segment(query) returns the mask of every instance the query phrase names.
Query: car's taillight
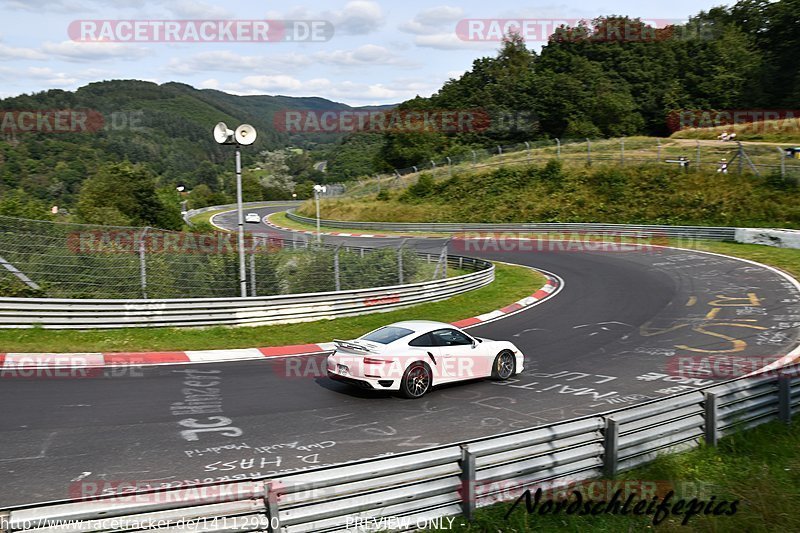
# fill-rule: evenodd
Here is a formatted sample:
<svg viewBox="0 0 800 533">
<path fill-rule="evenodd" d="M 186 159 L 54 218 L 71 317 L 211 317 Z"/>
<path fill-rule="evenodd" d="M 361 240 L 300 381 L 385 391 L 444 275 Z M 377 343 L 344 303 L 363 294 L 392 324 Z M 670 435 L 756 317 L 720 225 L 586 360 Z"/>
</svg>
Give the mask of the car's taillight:
<svg viewBox="0 0 800 533">
<path fill-rule="evenodd" d="M 366 357 L 362 360 L 364 364 L 374 364 L 374 365 L 387 363 L 391 363 L 393 361 L 389 360 L 385 360 L 375 359 Z"/>
</svg>

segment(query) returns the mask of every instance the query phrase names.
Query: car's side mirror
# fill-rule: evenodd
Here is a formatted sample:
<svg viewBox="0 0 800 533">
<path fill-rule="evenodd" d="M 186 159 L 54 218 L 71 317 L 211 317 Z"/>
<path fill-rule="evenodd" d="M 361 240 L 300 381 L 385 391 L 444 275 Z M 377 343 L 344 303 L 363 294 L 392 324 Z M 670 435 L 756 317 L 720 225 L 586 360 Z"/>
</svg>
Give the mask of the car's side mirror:
<svg viewBox="0 0 800 533">
<path fill-rule="evenodd" d="M 475 347 L 476 349 L 477 343 L 474 339 L 471 344 L 471 346 L 474 350 Z"/>
</svg>

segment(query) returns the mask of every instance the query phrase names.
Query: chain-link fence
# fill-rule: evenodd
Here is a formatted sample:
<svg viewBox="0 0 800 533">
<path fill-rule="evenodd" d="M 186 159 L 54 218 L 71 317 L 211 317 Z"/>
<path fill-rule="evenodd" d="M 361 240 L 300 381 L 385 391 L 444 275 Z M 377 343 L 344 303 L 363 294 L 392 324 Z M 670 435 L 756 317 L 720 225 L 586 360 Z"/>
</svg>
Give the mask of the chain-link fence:
<svg viewBox="0 0 800 533">
<path fill-rule="evenodd" d="M 163 298 L 236 297 L 240 295 L 237 235 L 225 232 L 207 233 L 174 232 L 149 228 L 97 226 L 29 220 L 0 216 L 0 296 L 60 297 L 69 298 Z M 447 276 L 446 248 L 439 253 L 418 254 L 402 244 L 386 243 L 382 247 L 362 248 L 318 244 L 309 240 L 285 240 L 266 233 L 248 235 L 245 245 L 248 296 L 255 296 L 348 290 L 413 283 Z"/>
<path fill-rule="evenodd" d="M 456 173 L 464 173 L 507 164 L 544 163 L 553 159 L 560 160 L 566 165 L 614 164 L 618 165 L 653 164 L 673 166 L 688 172 L 708 170 L 732 173 L 749 173 L 759 175 L 778 174 L 787 179 L 800 180 L 800 148 L 793 144 L 748 143 L 714 140 L 672 139 L 657 139 L 649 137 L 625 138 L 595 140 L 589 139 L 559 139 L 531 141 L 513 145 L 502 145 L 481 149 L 466 149 L 457 155 L 421 162 L 415 166 L 394 170 L 388 174 L 365 177 L 347 189 L 346 196 L 364 196 L 378 194 L 381 190 L 402 189 L 414 184 L 421 172 L 430 172 L 436 178 L 446 178 Z"/>
</svg>

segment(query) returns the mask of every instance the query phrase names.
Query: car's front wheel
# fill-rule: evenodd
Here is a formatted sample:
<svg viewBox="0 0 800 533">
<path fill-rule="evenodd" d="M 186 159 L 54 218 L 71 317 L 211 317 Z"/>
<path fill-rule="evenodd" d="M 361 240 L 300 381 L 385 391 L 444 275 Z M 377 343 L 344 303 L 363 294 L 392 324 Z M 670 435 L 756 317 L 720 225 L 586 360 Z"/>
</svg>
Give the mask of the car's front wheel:
<svg viewBox="0 0 800 533">
<path fill-rule="evenodd" d="M 403 396 L 407 398 L 414 399 L 422 397 L 431 387 L 431 373 L 427 366 L 419 361 L 411 364 L 404 374 L 402 380 L 400 390 Z"/>
<path fill-rule="evenodd" d="M 492 378 L 498 380 L 507 380 L 515 373 L 516 361 L 514 354 L 510 351 L 506 350 L 497 355 L 494 361 L 492 369 Z"/>
</svg>

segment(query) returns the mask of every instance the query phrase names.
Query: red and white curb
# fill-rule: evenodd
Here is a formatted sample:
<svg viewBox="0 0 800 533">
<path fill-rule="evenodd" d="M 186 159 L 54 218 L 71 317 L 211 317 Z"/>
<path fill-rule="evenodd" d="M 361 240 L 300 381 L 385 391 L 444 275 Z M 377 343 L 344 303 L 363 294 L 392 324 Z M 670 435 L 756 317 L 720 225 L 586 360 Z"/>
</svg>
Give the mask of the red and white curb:
<svg viewBox="0 0 800 533">
<path fill-rule="evenodd" d="M 228 362 L 320 354 L 334 350 L 334 342 L 271 347 L 215 350 L 95 353 L 0 353 L 0 379 L 4 372 L 13 372 L 20 369 L 95 368 L 127 366 L 145 366 Z M 565 286 L 562 279 L 548 272 L 543 272 L 547 278 L 546 284 L 531 295 L 500 309 L 474 317 L 453 322 L 454 325 L 465 329 L 510 316 L 542 302 L 558 293 Z"/>
</svg>

